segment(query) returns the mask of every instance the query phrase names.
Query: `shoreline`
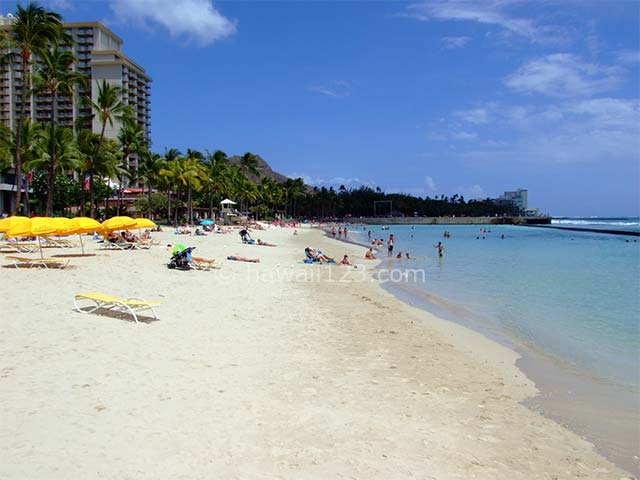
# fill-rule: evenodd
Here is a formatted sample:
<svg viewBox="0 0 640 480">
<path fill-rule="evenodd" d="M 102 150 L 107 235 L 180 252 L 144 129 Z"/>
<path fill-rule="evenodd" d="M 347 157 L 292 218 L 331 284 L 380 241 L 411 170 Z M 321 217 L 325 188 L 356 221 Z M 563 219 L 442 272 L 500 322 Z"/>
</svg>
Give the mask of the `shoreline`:
<svg viewBox="0 0 640 480">
<path fill-rule="evenodd" d="M 100 252 L 93 243 L 86 248 L 97 256 L 75 259 L 68 270 L 0 269 L 6 293 L 1 298 L 0 342 L 3 422 L 0 445 L 7 458 L 0 465 L 2 478 L 49 478 L 79 476 L 86 478 L 201 478 L 214 475 L 220 478 L 411 478 L 428 473 L 435 479 L 498 478 L 628 478 L 628 474 L 596 453 L 589 442 L 518 403 L 537 391 L 516 366 L 517 354 L 478 333 L 402 303 L 371 277 L 373 264 L 365 263 L 361 246 L 332 242 L 315 229 L 299 228 L 297 237 L 288 229 L 272 229 L 253 234 L 280 246 L 272 248 L 240 244 L 237 234 L 201 237 L 175 236 L 167 232 L 156 235 L 162 245 L 178 242 L 196 246 L 198 256 L 224 258 L 228 255 L 259 256 L 259 264 L 225 261 L 218 271 L 204 272 L 167 270 L 168 251 L 162 246 L 146 251 Z M 91 290 L 164 302 L 157 310 L 160 321 L 138 324 L 101 315 L 82 315 L 72 311 L 72 294 Z M 305 245 L 317 247 L 329 254 L 348 253 L 359 267 L 307 265 L 301 262 Z M 37 287 L 37 297 L 25 284 Z"/>
<path fill-rule="evenodd" d="M 621 390 L 621 386 L 606 379 L 588 378 L 557 358 L 500 330 L 494 330 L 477 320 L 472 321 L 465 307 L 452 304 L 447 299 L 436 297 L 432 294 L 401 283 L 383 282 L 379 286 L 405 304 L 421 309 L 441 319 L 469 329 L 515 352 L 519 356 L 514 365 L 526 376 L 534 381 L 538 390 L 536 394 L 523 400 L 522 404 L 533 411 L 539 413 L 561 425 L 565 425 L 578 435 L 593 443 L 598 452 L 619 466 L 639 475 L 640 465 L 629 444 L 638 443 L 636 428 L 638 417 L 634 404 L 633 393 Z M 329 228 L 323 228 L 326 238 L 369 248 L 366 242 L 355 239 L 332 238 Z M 378 269 L 384 268 L 385 259 L 379 259 Z M 636 413 L 628 418 L 619 411 Z M 613 388 L 621 397 L 612 394 Z M 616 407 L 612 407 L 612 400 L 616 401 Z M 538 226 L 543 229 L 555 227 Z M 379 249 L 378 254 L 386 253 Z"/>
</svg>

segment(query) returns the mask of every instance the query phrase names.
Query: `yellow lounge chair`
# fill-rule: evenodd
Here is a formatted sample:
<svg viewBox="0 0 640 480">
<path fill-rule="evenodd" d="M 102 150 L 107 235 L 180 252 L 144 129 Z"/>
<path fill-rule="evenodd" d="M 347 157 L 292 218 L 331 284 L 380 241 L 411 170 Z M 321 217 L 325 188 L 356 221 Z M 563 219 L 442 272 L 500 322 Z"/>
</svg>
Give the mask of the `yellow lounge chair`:
<svg viewBox="0 0 640 480">
<path fill-rule="evenodd" d="M 29 268 L 40 267 L 49 269 L 52 268 L 62 269 L 67 267 L 69 263 L 68 258 L 66 261 L 58 258 L 38 258 L 15 256 L 8 255 L 4 257 L 13 263 L 16 268 Z"/>
<path fill-rule="evenodd" d="M 81 313 L 91 313 L 99 309 L 105 309 L 117 312 L 130 313 L 133 317 L 136 323 L 138 323 L 138 319 L 136 312 L 150 309 L 153 314 L 154 319 L 158 319 L 157 315 L 153 307 L 161 304 L 161 302 L 147 302 L 137 297 L 123 298 L 113 296 L 97 292 L 90 292 L 82 294 L 76 294 L 74 298 L 74 305 L 77 311 Z M 92 302 L 87 305 L 81 305 L 84 301 Z"/>
</svg>

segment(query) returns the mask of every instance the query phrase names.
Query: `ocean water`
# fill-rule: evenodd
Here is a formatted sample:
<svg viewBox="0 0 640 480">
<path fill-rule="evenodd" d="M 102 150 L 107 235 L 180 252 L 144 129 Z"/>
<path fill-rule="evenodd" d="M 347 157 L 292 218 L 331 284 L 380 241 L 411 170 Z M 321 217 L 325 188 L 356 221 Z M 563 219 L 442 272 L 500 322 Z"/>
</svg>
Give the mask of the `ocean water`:
<svg viewBox="0 0 640 480">
<path fill-rule="evenodd" d="M 506 343 L 524 355 L 531 354 L 547 360 L 545 368 L 557 368 L 559 375 L 569 373 L 594 388 L 580 388 L 582 392 L 597 391 L 601 404 L 590 410 L 596 412 L 613 399 L 618 400 L 616 409 L 628 409 L 626 418 L 638 419 L 640 364 L 640 237 L 580 232 L 546 228 L 489 225 L 459 226 L 406 225 L 390 227 L 389 232 L 376 225 L 353 230 L 352 238 L 368 244 L 367 231 L 372 230 L 372 237 L 386 240 L 391 232 L 396 239 L 394 254 L 410 252 L 412 261 L 384 260 L 380 268 L 419 269 L 425 272 L 424 281 L 417 275 L 408 275 L 400 282 L 387 282 L 384 287 L 408 302 L 465 325 Z M 639 219 L 582 219 L 557 219 L 554 226 L 562 226 L 639 231 Z M 441 240 L 445 246 L 444 256 L 439 258 L 435 246 Z M 380 248 L 379 258 L 386 258 L 386 247 Z M 442 237 L 445 230 L 451 232 L 451 239 Z M 605 410 L 598 415 L 609 415 Z M 635 429 L 636 438 L 640 429 Z"/>
</svg>

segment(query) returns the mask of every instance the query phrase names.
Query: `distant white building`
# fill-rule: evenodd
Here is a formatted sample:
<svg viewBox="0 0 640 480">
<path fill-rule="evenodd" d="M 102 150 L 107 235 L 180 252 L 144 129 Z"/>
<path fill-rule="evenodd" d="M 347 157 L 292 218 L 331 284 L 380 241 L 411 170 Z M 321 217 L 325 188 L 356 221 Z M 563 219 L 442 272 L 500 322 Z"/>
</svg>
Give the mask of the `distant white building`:
<svg viewBox="0 0 640 480">
<path fill-rule="evenodd" d="M 507 191 L 502 195 L 496 199 L 497 203 L 511 204 L 517 207 L 520 211 L 524 212 L 528 210 L 528 190 L 524 189 L 518 189 L 514 191 Z"/>
</svg>

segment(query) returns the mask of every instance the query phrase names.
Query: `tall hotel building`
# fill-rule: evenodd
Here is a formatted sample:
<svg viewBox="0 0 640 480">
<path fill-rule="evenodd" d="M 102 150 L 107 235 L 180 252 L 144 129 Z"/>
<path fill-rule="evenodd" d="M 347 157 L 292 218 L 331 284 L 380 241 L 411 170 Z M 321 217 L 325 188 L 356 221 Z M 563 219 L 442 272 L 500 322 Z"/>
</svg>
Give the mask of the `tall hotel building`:
<svg viewBox="0 0 640 480">
<path fill-rule="evenodd" d="M 101 125 L 97 117 L 92 119 L 93 112 L 90 103 L 81 101 L 84 96 L 90 97 L 93 101 L 97 100 L 99 82 L 105 80 L 122 88 L 124 103 L 130 106 L 134 118 L 145 129 L 147 138 L 150 144 L 150 84 L 152 80 L 146 73 L 143 67 L 122 53 L 123 40 L 100 22 L 64 22 L 65 32 L 73 37 L 73 53 L 77 60 L 73 68 L 78 72 L 88 76 L 87 88 L 77 87 L 71 96 L 58 95 L 57 120 L 58 124 L 74 128 L 84 121 L 91 124 L 92 130 L 96 133 L 100 133 Z M 20 109 L 20 97 L 22 90 L 22 83 L 19 59 L 16 63 L 12 68 L 7 64 L 0 66 L 0 122 L 15 131 L 16 124 Z M 33 121 L 48 123 L 50 116 L 51 96 L 43 92 L 31 95 L 27 100 L 26 111 Z M 0 211 L 9 210 L 10 192 L 15 190 L 15 179 L 11 174 L 0 178 Z M 113 126 L 107 125 L 105 132 L 107 138 L 116 139 L 121 125 L 115 120 Z M 0 30 L 8 30 L 15 19 L 10 15 L 0 16 Z"/>
</svg>

